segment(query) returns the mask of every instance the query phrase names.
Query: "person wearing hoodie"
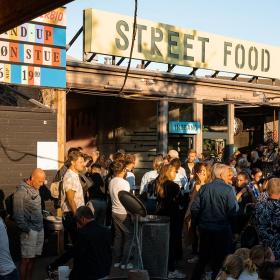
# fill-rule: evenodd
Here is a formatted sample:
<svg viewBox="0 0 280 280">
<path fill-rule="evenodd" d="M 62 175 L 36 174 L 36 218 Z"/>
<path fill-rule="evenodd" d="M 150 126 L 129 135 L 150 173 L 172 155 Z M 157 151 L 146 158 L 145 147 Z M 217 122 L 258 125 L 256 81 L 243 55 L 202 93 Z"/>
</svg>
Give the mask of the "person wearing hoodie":
<svg viewBox="0 0 280 280">
<path fill-rule="evenodd" d="M 13 217 L 17 226 L 21 232 L 20 237 L 21 250 L 20 279 L 23 280 L 32 279 L 32 274 L 35 257 L 41 255 L 43 246 L 44 238 L 43 219 L 41 205 L 41 198 L 39 192 L 40 187 L 44 184 L 46 176 L 44 171 L 38 168 L 33 170 L 30 178 L 21 182 L 14 194 L 13 203 Z"/>
<path fill-rule="evenodd" d="M 260 240 L 264 245 L 269 246 L 272 250 L 275 256 L 278 261 L 280 260 L 280 178 L 271 178 L 268 183 L 268 193 L 269 197 L 266 201 L 260 202 L 256 204 L 256 221 L 257 229 L 259 236 Z"/>
</svg>

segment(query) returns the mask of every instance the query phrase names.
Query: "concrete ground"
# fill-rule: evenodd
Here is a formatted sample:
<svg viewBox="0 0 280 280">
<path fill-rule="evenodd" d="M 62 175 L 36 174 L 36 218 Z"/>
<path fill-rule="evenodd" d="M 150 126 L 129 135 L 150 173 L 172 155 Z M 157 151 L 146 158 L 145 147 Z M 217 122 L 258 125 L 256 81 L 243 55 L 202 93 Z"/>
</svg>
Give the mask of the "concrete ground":
<svg viewBox="0 0 280 280">
<path fill-rule="evenodd" d="M 37 258 L 35 263 L 33 276 L 31 280 L 44 280 L 48 279 L 46 269 L 47 265 L 51 263 L 57 256 L 57 252 L 58 248 L 57 245 L 57 237 L 54 233 L 53 235 L 46 236 L 44 247 L 43 255 L 41 257 Z M 7 226 L 8 230 L 9 238 L 11 242 L 10 245 L 10 249 L 14 259 L 19 260 L 20 253 L 19 250 L 20 246 L 19 241 L 19 235 L 13 222 L 8 221 Z M 176 265 L 178 269 L 183 272 L 187 275 L 186 279 L 189 279 L 191 275 L 193 267 L 193 264 L 187 264 L 187 258 L 190 254 L 190 248 L 184 250 L 184 256 L 182 260 Z M 112 268 L 110 275 L 110 279 L 127 279 L 127 270 L 122 270 L 118 268 Z M 71 267 L 71 263 L 67 264 Z"/>
<path fill-rule="evenodd" d="M 46 280 L 48 279 L 46 271 L 46 266 L 53 261 L 56 257 L 54 256 L 43 256 L 39 258 L 36 261 L 34 269 L 33 278 L 30 280 Z M 193 267 L 193 265 L 187 263 L 186 257 L 184 257 L 183 260 L 178 263 L 177 266 L 180 271 L 185 272 L 187 276 L 186 279 L 190 278 Z M 110 275 L 110 279 L 127 279 L 127 270 L 122 270 L 118 268 L 114 268 L 112 267 Z M 71 267 L 71 263 L 67 264 Z"/>
</svg>

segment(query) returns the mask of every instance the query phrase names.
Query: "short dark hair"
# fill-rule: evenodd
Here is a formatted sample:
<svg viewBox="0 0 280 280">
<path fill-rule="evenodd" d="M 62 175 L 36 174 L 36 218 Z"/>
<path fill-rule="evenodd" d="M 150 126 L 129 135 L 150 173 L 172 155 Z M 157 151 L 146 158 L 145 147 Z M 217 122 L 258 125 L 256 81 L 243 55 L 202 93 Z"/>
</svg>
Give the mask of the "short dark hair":
<svg viewBox="0 0 280 280">
<path fill-rule="evenodd" d="M 102 165 L 98 163 L 95 163 L 91 165 L 92 170 L 93 168 L 97 169 L 101 169 L 102 167 Z"/>
<path fill-rule="evenodd" d="M 94 215 L 92 211 L 89 207 L 85 206 L 81 206 L 76 210 L 75 217 L 76 221 L 78 221 L 83 217 L 89 219 L 93 219 L 94 217 Z"/>
<path fill-rule="evenodd" d="M 135 163 L 136 159 L 135 155 L 133 154 L 126 154 L 125 157 L 125 161 L 127 165 L 133 163 Z"/>
<path fill-rule="evenodd" d="M 251 175 L 255 175 L 260 172 L 262 172 L 262 170 L 258 168 L 253 168 L 251 172 Z"/>
<path fill-rule="evenodd" d="M 77 150 L 73 150 L 70 154 L 69 152 L 68 158 L 68 162 L 69 162 L 71 166 L 71 162 L 74 161 L 75 161 L 80 157 L 84 158 L 83 153 Z"/>
<path fill-rule="evenodd" d="M 80 147 L 71 147 L 70 149 L 69 147 L 68 153 L 67 153 L 69 157 L 69 154 L 73 152 L 74 151 L 79 151 L 79 152 L 83 149 Z"/>
<path fill-rule="evenodd" d="M 125 160 L 125 154 L 121 152 L 117 152 L 113 154 L 113 161 L 124 160 Z"/>
<path fill-rule="evenodd" d="M 114 161 L 111 166 L 113 173 L 115 176 L 121 173 L 126 167 L 126 162 L 123 160 L 117 160 L 119 161 Z"/>
<path fill-rule="evenodd" d="M 247 180 L 249 181 L 250 179 L 248 173 L 243 171 L 241 171 L 236 175 L 238 176 L 242 176 Z"/>
<path fill-rule="evenodd" d="M 177 169 L 175 170 L 179 170 L 179 169 L 181 166 L 181 162 L 179 158 L 174 158 L 168 163 L 171 163 L 169 164 L 173 166 Z"/>
</svg>

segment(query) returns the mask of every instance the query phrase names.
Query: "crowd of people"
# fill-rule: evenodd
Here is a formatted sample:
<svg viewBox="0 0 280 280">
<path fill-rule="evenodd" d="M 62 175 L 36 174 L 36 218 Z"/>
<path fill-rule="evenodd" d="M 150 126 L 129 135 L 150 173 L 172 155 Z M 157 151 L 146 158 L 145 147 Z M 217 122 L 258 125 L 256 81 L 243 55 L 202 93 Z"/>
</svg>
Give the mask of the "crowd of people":
<svg viewBox="0 0 280 280">
<path fill-rule="evenodd" d="M 65 233 L 65 253 L 46 267 L 50 276 L 62 265 L 73 259 L 73 266 L 69 279 L 107 279 L 111 268 L 133 269 L 133 257 L 129 259 L 129 250 L 133 236 L 133 222 L 132 218 L 120 201 L 118 195 L 120 191 L 130 192 L 143 202 L 149 215 L 168 216 L 170 221 L 169 234 L 168 279 L 189 279 L 196 280 L 203 279 L 280 280 L 280 202 L 279 155 L 275 150 L 273 144 L 269 144 L 266 148 L 262 144 L 248 154 L 243 154 L 237 151 L 225 162 L 221 162 L 212 157 L 199 157 L 195 150 L 189 150 L 185 162 L 180 161 L 177 150 L 170 150 L 167 155 L 156 155 L 153 161 L 153 169 L 142 175 L 141 184 L 137 188 L 134 170 L 137 161 L 135 155 L 119 151 L 112 155 L 107 159 L 96 150 L 90 155 L 83 153 L 81 148 L 70 148 L 64 166 L 58 171 L 50 188 L 43 189 L 46 175 L 42 169 L 35 169 L 29 178 L 20 183 L 13 196 L 12 212 L 6 203 L 9 218 L 13 219 L 20 232 L 21 259 L 18 271 L 9 252 L 8 238 L 5 227 L 5 214 L 0 221 L 0 279 L 31 279 L 35 257 L 41 254 L 44 241 L 44 227 L 42 211 L 42 202 L 46 199 L 52 199 L 56 208 L 61 208 L 63 225 Z M 194 264 L 193 272 L 190 276 L 178 270 L 177 263 L 187 256 L 187 263 Z"/>
</svg>

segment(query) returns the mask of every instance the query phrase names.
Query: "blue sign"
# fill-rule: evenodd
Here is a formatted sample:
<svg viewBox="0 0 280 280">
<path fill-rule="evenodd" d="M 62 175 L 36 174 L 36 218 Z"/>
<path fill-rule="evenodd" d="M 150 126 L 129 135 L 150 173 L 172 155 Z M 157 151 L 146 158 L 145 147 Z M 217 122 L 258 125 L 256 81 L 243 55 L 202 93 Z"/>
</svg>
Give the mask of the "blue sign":
<svg viewBox="0 0 280 280">
<path fill-rule="evenodd" d="M 201 129 L 201 127 L 200 122 L 186 122 L 170 121 L 169 124 L 169 133 L 176 134 L 196 134 L 200 133 Z"/>
</svg>

